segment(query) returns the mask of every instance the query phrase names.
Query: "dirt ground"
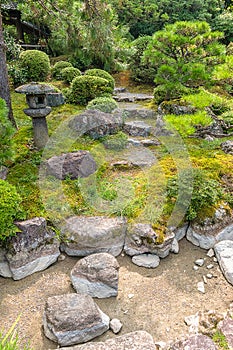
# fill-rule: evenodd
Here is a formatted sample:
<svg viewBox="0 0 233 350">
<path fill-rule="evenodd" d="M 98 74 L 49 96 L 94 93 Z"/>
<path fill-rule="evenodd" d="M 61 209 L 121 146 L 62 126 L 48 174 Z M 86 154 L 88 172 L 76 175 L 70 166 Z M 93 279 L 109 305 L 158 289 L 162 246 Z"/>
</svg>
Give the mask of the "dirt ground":
<svg viewBox="0 0 233 350">
<path fill-rule="evenodd" d="M 200 310 L 216 310 L 224 313 L 233 299 L 233 287 L 225 280 L 216 262 L 206 256 L 206 251 L 194 246 L 184 239 L 180 242 L 180 251 L 178 255 L 171 254 L 161 261 L 160 265 L 155 269 L 140 268 L 131 263 L 131 259 L 125 255 L 117 258 L 120 265 L 119 288 L 118 297 L 101 300 L 95 299 L 101 309 L 112 318 L 119 318 L 123 324 L 121 334 L 137 330 L 146 330 L 152 335 L 155 341 L 166 341 L 178 339 L 189 331 L 184 322 L 184 317 L 195 313 Z M 0 329 L 8 330 L 20 313 L 21 317 L 17 327 L 20 340 L 22 345 L 29 341 L 34 350 L 41 350 L 56 349 L 57 345 L 43 336 L 42 317 L 46 300 L 50 296 L 73 292 L 69 275 L 72 268 L 76 262 L 77 258 L 66 257 L 64 261 L 60 261 L 47 269 L 46 271 L 40 272 L 19 281 L 14 281 L 10 279 L 0 278 Z M 205 285 L 206 293 L 202 295 L 197 289 L 197 283 L 202 280 L 202 276 L 210 272 L 215 276 Z M 193 268 L 195 259 L 206 257 L 205 264 L 195 272 Z M 116 335 L 109 331 L 95 340 L 104 340 Z M 205 267 L 213 261 L 214 266 L 210 271 Z"/>
</svg>

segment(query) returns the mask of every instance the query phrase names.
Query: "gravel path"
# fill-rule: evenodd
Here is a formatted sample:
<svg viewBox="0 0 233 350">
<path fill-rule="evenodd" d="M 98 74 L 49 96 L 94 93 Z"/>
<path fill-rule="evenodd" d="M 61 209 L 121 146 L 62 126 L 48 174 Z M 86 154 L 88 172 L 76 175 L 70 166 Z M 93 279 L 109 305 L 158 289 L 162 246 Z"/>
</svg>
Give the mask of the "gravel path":
<svg viewBox="0 0 233 350">
<path fill-rule="evenodd" d="M 181 337 L 181 335 L 187 333 L 188 329 L 184 322 L 184 317 L 195 313 L 200 310 L 215 310 L 223 313 L 233 300 L 233 290 L 231 285 L 227 283 L 220 271 L 216 262 L 211 272 L 214 276 L 205 286 L 207 292 L 203 294 L 197 291 L 197 283 L 202 280 L 203 276 L 210 272 L 206 267 L 213 259 L 206 256 L 206 251 L 192 245 L 184 239 L 180 243 L 180 253 L 176 255 L 171 254 L 166 258 L 162 260 L 159 267 L 155 269 L 140 268 L 132 264 L 129 257 L 118 256 L 120 268 L 119 290 L 118 297 L 102 300 L 96 300 L 101 309 L 111 317 L 118 317 L 124 325 L 121 334 L 136 330 L 145 330 L 152 334 L 155 341 L 163 341 L 174 340 Z M 73 292 L 69 277 L 70 271 L 76 262 L 76 258 L 66 257 L 65 261 L 60 261 L 46 270 L 35 274 L 19 281 L 8 279 L 0 278 L 0 328 L 8 329 L 20 313 L 22 315 L 18 324 L 18 333 L 22 345 L 29 341 L 34 350 L 57 349 L 56 344 L 46 339 L 43 334 L 42 325 L 42 318 L 45 302 L 49 296 Z M 205 264 L 197 272 L 193 270 L 194 260 L 206 257 Z M 109 331 L 98 339 L 103 340 L 115 336 Z"/>
</svg>

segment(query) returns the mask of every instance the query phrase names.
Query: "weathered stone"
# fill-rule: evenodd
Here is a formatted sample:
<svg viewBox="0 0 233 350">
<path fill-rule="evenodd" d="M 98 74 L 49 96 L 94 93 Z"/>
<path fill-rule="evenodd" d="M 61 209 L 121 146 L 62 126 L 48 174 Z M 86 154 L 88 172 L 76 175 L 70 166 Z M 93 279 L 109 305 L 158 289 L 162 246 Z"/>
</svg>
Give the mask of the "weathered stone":
<svg viewBox="0 0 233 350">
<path fill-rule="evenodd" d="M 8 172 L 8 168 L 4 166 L 0 166 L 0 179 L 5 180 L 6 180 Z"/>
<path fill-rule="evenodd" d="M 111 255 L 107 253 L 100 253 L 96 254 L 93 254 L 83 258 L 77 262 L 71 272 L 71 279 L 73 286 L 77 292 L 83 294 L 87 294 L 93 297 L 102 298 L 106 298 L 110 297 L 117 296 L 118 291 L 119 265 L 116 259 Z"/>
<path fill-rule="evenodd" d="M 140 101 L 149 100 L 153 99 L 153 96 L 151 95 L 141 93 L 137 93 L 121 92 L 122 93 L 117 93 L 117 94 L 113 96 L 116 101 L 121 102 L 131 102 Z"/>
<path fill-rule="evenodd" d="M 158 267 L 160 262 L 160 258 L 156 255 L 152 254 L 143 254 L 139 255 L 136 255 L 132 257 L 132 261 L 135 265 L 148 268 L 154 268 Z"/>
<path fill-rule="evenodd" d="M 46 97 L 47 99 L 47 105 L 51 107 L 54 107 L 62 105 L 65 103 L 65 99 L 62 93 L 60 92 L 50 92 L 52 93 L 47 93 Z"/>
<path fill-rule="evenodd" d="M 201 259 L 197 259 L 195 262 L 196 265 L 200 266 L 200 267 L 204 265 L 204 259 L 200 258 Z"/>
<path fill-rule="evenodd" d="M 123 131 L 127 133 L 132 136 L 143 136 L 141 137 L 149 136 L 152 130 L 152 127 L 143 121 L 129 121 L 131 122 L 126 122 L 123 127 Z"/>
<path fill-rule="evenodd" d="M 233 155 L 233 142 L 232 140 L 228 140 L 220 144 L 222 150 L 226 153 Z"/>
<path fill-rule="evenodd" d="M 60 156 L 54 156 L 47 160 L 45 163 L 48 175 L 52 175 L 59 179 L 64 180 L 67 176 L 73 179 L 87 177 L 95 172 L 97 168 L 96 162 L 88 151 L 80 150 L 80 151 L 63 154 Z"/>
<path fill-rule="evenodd" d="M 109 317 L 101 311 L 90 296 L 82 294 L 76 294 L 74 293 L 70 294 L 49 297 L 46 303 L 43 321 L 45 336 L 63 346 L 67 346 L 86 342 L 106 332 L 109 328 Z"/>
<path fill-rule="evenodd" d="M 84 135 L 85 134 L 90 136 L 95 139 L 118 132 L 122 127 L 123 123 L 121 113 L 105 113 L 101 111 L 97 110 L 86 110 L 86 111 L 76 116 L 69 122 L 69 126 L 72 130 L 76 131 L 78 136 Z"/>
<path fill-rule="evenodd" d="M 183 341 L 179 341 L 172 345 L 170 349 L 173 350 L 217 350 L 217 346 L 215 344 L 210 338 L 206 336 L 201 334 L 196 334 L 198 335 L 194 335 Z"/>
<path fill-rule="evenodd" d="M 146 108 L 140 108 L 137 106 L 129 108 L 126 107 L 126 108 L 119 109 L 119 113 L 120 111 L 124 120 L 127 119 L 156 119 L 157 115 L 154 110 Z"/>
<path fill-rule="evenodd" d="M 69 348 L 62 348 L 59 350 L 156 350 L 156 348 L 152 336 L 148 333 L 144 331 L 137 331 L 130 333 L 110 339 L 109 339 L 104 342 L 92 342 L 87 344 L 79 345 Z M 207 350 L 212 350 L 211 348 Z"/>
<path fill-rule="evenodd" d="M 171 246 L 170 252 L 176 254 L 180 253 L 179 252 L 179 244 L 177 239 L 175 238 L 174 238 L 172 243 Z"/>
<path fill-rule="evenodd" d="M 121 252 L 123 248 L 127 227 L 125 219 L 119 217 L 115 218 L 104 217 L 83 217 L 75 216 L 66 220 L 66 225 L 62 228 L 62 233 L 66 238 L 66 242 L 62 244 L 62 248 L 68 255 L 77 256 L 86 256 L 95 253 L 106 252 L 111 254 L 114 256 L 118 256 Z"/>
<path fill-rule="evenodd" d="M 157 162 L 157 160 L 154 154 L 149 150 L 142 146 L 140 147 L 136 147 L 130 146 L 126 153 L 125 154 L 127 161 L 135 167 L 150 167 Z"/>
<path fill-rule="evenodd" d="M 200 248 L 208 249 L 213 248 L 216 243 L 225 240 L 233 240 L 233 233 L 232 214 L 233 213 L 221 206 L 215 212 L 212 218 L 206 218 L 202 223 L 196 222 L 191 223 L 187 231 L 186 237 L 190 241 L 195 245 L 202 247 Z"/>
<path fill-rule="evenodd" d="M 142 254 L 147 253 L 151 253 L 156 255 L 162 258 L 166 257 L 169 253 L 175 236 L 171 231 L 166 234 L 162 243 L 160 243 L 160 239 L 150 224 L 143 224 L 139 223 L 134 225 L 133 225 L 128 229 L 126 237 L 124 249 L 127 255 L 133 256 Z"/>
<path fill-rule="evenodd" d="M 12 273 L 9 267 L 9 264 L 6 258 L 6 250 L 0 247 L 0 276 L 5 277 L 12 277 Z"/>
<path fill-rule="evenodd" d="M 163 101 L 159 106 L 159 110 L 164 114 L 174 114 L 178 116 L 180 115 L 189 114 L 194 114 L 196 110 L 197 109 L 192 106 L 188 105 L 182 105 L 172 101 Z"/>
<path fill-rule="evenodd" d="M 233 349 L 233 319 L 228 317 L 218 323 L 218 327 L 217 327 L 223 334 L 226 338 L 226 340 L 230 349 Z"/>
<path fill-rule="evenodd" d="M 59 247 L 59 243 L 56 238 L 55 232 L 54 232 L 46 227 L 46 220 L 40 216 L 32 219 L 20 222 L 16 222 L 16 226 L 21 230 L 16 235 L 8 240 L 8 245 L 9 249 L 7 249 L 6 258 L 9 264 L 9 268 L 12 274 L 13 279 L 18 280 L 30 275 L 35 272 L 43 270 L 55 262 L 60 254 Z"/>
<path fill-rule="evenodd" d="M 214 257 L 214 251 L 212 247 L 211 249 L 209 249 L 206 255 L 211 258 L 212 257 Z"/>
<path fill-rule="evenodd" d="M 215 244 L 214 249 L 215 253 L 221 269 L 225 277 L 229 283 L 233 285 L 233 241 L 229 240 L 224 240 L 226 241 L 217 242 L 219 243 Z"/>
<path fill-rule="evenodd" d="M 189 224 L 187 223 L 186 222 L 183 226 L 179 227 L 174 230 L 175 236 L 177 240 L 178 241 L 179 241 L 185 237 L 188 229 Z"/>
<path fill-rule="evenodd" d="M 114 320 L 113 318 L 110 322 L 110 328 L 114 334 L 118 334 L 122 328 L 123 325 L 122 324 L 119 319 L 114 318 Z"/>
</svg>

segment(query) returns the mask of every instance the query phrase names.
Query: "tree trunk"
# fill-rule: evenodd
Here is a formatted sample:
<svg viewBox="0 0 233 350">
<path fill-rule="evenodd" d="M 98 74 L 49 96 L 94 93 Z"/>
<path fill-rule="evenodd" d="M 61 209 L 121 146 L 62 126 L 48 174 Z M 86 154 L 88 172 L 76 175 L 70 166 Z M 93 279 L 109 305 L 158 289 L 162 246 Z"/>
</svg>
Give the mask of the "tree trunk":
<svg viewBox="0 0 233 350">
<path fill-rule="evenodd" d="M 6 102 L 8 109 L 8 117 L 14 126 L 16 127 L 16 123 L 14 118 L 13 115 L 11 102 L 9 84 L 8 78 L 8 74 L 6 62 L 6 48 L 4 42 L 2 25 L 2 21 L 1 10 L 0 13 L 0 97 L 4 99 Z"/>
</svg>

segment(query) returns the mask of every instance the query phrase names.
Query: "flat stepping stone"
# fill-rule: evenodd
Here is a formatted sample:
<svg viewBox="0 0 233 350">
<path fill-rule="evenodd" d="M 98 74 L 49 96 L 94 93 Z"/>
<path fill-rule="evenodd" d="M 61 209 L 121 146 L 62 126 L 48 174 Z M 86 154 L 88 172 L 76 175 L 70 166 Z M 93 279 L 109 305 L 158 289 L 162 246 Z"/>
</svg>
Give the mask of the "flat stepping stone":
<svg viewBox="0 0 233 350">
<path fill-rule="evenodd" d="M 153 99 L 153 95 L 145 94 L 141 93 L 137 93 L 121 92 L 122 93 L 118 93 L 112 97 L 119 102 L 131 102 L 140 101 L 149 100 Z"/>
<path fill-rule="evenodd" d="M 160 262 L 160 258 L 156 255 L 152 254 L 140 254 L 142 255 L 137 255 L 132 257 L 132 262 L 136 265 L 141 267 L 150 268 L 154 268 L 158 267 Z"/>
<path fill-rule="evenodd" d="M 59 350 L 156 350 L 157 347 L 155 345 L 152 336 L 148 333 L 144 331 L 136 331 L 120 336 L 116 337 L 112 339 L 109 339 L 104 342 L 93 342 L 86 344 L 76 346 L 69 348 L 62 348 Z"/>
<path fill-rule="evenodd" d="M 215 244 L 214 249 L 218 262 L 223 273 L 223 274 L 229 283 L 233 285 L 233 241 L 227 240 Z"/>
<path fill-rule="evenodd" d="M 88 295 L 72 293 L 70 294 L 49 297 L 46 303 L 43 321 L 44 332 L 47 338 L 48 338 L 62 346 L 66 346 L 78 344 L 86 342 L 102 334 L 108 330 L 110 320 L 108 316 L 102 312 L 92 298 Z"/>
<path fill-rule="evenodd" d="M 174 345 L 169 348 L 172 350 L 208 350 L 218 350 L 217 346 L 216 345 L 212 340 L 212 339 L 207 336 L 201 334 L 197 334 L 197 335 L 190 336 L 189 338 L 183 341 L 179 341 L 174 344 Z"/>
<path fill-rule="evenodd" d="M 79 260 L 74 267 L 71 272 L 71 280 L 73 286 L 77 292 L 83 294 L 87 294 L 93 297 L 102 298 L 114 297 L 118 295 L 119 264 L 116 259 L 111 255 L 107 253 L 100 253 L 98 254 L 93 254 Z"/>
<path fill-rule="evenodd" d="M 149 125 L 143 121 L 129 121 L 131 122 L 126 122 L 123 127 L 123 131 L 127 133 L 132 136 L 139 136 L 146 137 L 150 135 L 152 130 L 152 126 Z"/>
</svg>

